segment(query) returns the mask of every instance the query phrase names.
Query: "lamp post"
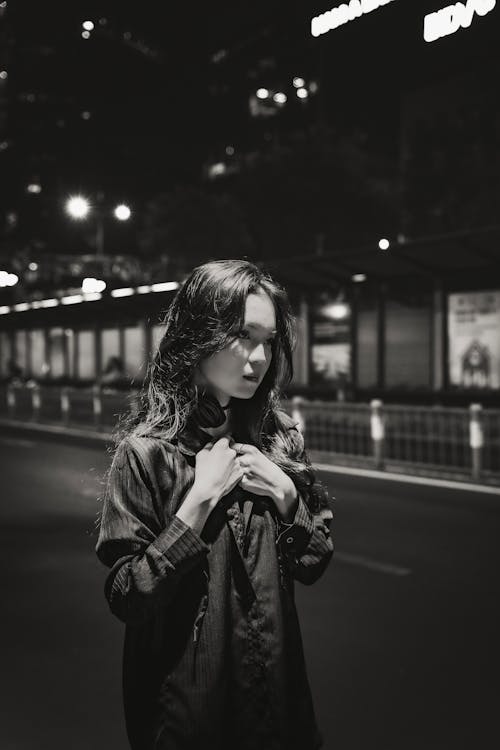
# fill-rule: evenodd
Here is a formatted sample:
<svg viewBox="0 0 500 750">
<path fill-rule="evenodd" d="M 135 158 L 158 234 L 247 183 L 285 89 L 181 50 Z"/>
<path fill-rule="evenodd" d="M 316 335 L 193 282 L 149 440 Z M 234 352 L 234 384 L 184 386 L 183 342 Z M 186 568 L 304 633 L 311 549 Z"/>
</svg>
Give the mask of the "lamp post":
<svg viewBox="0 0 500 750">
<path fill-rule="evenodd" d="M 67 214 L 73 219 L 78 221 L 85 220 L 92 211 L 95 215 L 96 221 L 96 227 L 95 244 L 97 256 L 102 258 L 104 254 L 104 224 L 105 212 L 101 206 L 92 206 L 86 197 L 79 195 L 68 197 L 65 207 Z M 119 204 L 114 207 L 113 214 L 118 221 L 127 221 L 131 216 L 131 210 L 127 204 Z"/>
</svg>

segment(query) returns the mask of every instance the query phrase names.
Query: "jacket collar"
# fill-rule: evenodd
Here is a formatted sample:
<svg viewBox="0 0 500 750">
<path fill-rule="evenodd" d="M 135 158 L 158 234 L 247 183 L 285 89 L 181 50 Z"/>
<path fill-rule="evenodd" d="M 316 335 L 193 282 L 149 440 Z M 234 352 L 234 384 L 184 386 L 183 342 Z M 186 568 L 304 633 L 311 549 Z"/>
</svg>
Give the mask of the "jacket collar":
<svg viewBox="0 0 500 750">
<path fill-rule="evenodd" d="M 213 437 L 197 425 L 193 419 L 189 418 L 183 431 L 174 438 L 174 442 L 182 453 L 188 456 L 193 456 L 203 448 Z M 280 415 L 286 429 L 291 429 L 298 426 L 297 420 L 293 418 L 284 410 L 280 410 Z"/>
</svg>

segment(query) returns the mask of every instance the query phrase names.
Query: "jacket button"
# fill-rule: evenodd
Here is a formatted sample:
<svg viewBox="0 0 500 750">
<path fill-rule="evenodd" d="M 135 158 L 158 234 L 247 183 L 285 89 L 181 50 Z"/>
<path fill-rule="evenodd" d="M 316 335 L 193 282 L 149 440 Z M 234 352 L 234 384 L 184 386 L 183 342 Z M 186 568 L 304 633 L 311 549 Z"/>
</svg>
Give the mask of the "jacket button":
<svg viewBox="0 0 500 750">
<path fill-rule="evenodd" d="M 294 541 L 294 538 L 291 536 L 286 539 L 286 542 L 290 544 L 291 543 Z"/>
</svg>

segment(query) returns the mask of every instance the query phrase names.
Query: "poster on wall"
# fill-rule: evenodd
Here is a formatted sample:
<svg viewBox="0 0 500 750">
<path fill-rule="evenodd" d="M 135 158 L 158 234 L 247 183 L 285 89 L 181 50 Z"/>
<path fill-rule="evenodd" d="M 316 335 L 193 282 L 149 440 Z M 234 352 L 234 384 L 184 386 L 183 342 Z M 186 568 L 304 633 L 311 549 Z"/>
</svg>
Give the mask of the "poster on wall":
<svg viewBox="0 0 500 750">
<path fill-rule="evenodd" d="M 448 333 L 449 355 L 449 377 L 451 385 L 466 388 L 479 388 L 500 389 L 500 290 L 456 293 L 448 295 Z"/>
<path fill-rule="evenodd" d="M 312 360 L 313 370 L 311 374 L 311 383 L 317 385 L 324 385 L 328 384 L 342 389 L 350 380 L 350 370 L 351 349 L 350 340 L 350 307 L 345 301 L 342 295 L 333 295 L 325 291 L 319 295 L 317 302 L 312 309 Z"/>
</svg>

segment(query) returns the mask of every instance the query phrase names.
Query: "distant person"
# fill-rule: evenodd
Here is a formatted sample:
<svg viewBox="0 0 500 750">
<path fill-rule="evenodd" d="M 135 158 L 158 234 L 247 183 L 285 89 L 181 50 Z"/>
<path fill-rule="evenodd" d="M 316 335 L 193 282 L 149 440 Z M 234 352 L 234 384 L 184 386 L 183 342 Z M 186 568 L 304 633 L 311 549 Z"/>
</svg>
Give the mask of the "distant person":
<svg viewBox="0 0 500 750">
<path fill-rule="evenodd" d="M 99 382 L 104 385 L 120 385 L 127 381 L 127 375 L 121 358 L 117 356 L 111 356 L 109 359 L 105 369 L 99 378 Z"/>
<path fill-rule="evenodd" d="M 324 746 L 314 711 L 295 600 L 295 580 L 310 586 L 322 576 L 333 554 L 331 501 L 326 488 L 317 480 L 295 422 L 279 406 L 281 391 L 291 381 L 295 323 L 285 291 L 257 266 L 244 260 L 218 260 L 195 267 L 179 290 L 166 313 L 165 330 L 144 385 L 142 409 L 118 435 L 100 518 L 96 554 L 110 570 L 103 589 L 112 613 L 125 624 L 122 683 L 127 733 L 132 750 L 316 750 Z"/>
</svg>

